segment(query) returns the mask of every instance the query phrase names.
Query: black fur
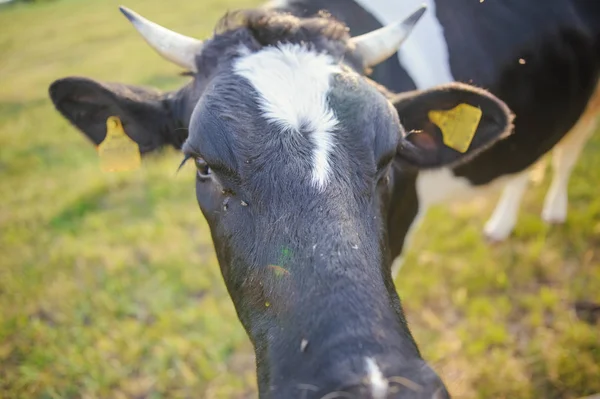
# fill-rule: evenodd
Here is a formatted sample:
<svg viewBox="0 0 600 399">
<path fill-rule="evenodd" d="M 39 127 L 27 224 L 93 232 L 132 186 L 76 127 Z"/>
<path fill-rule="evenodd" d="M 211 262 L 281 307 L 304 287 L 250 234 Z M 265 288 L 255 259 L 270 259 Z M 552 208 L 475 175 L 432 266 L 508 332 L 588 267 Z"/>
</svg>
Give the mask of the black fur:
<svg viewBox="0 0 600 399">
<path fill-rule="evenodd" d="M 517 173 L 527 169 L 555 146 L 572 128 L 584 111 L 599 80 L 600 72 L 600 2 L 592 0 L 547 0 L 541 4 L 536 0 L 512 0 L 479 2 L 468 0 L 436 0 L 436 16 L 442 25 L 449 50 L 451 71 L 456 80 L 482 87 L 502 99 L 516 115 L 514 134 L 453 168 L 454 175 L 466 178 L 472 185 L 485 185 L 500 177 Z M 415 85 L 394 55 L 394 63 L 386 73 L 375 78 L 378 82 L 390 88 L 400 87 L 407 91 Z M 410 216 L 398 215 L 403 224 L 389 224 L 394 236 L 403 237 L 414 219 Z M 360 32 L 364 23 L 345 16 L 343 8 L 332 8 L 335 17 L 353 22 L 349 24 L 351 32 Z M 290 0 L 294 9 L 313 9 L 326 4 L 322 0 Z M 414 172 L 396 175 L 396 183 L 405 188 L 414 183 Z M 419 209 L 418 199 L 416 203 L 406 204 L 403 197 L 393 208 L 395 212 L 402 202 L 406 209 Z M 404 244 L 392 242 L 392 246 L 401 248 Z M 352 0 L 336 0 L 336 4 Z M 520 64 L 519 59 L 525 60 L 525 64 Z"/>
<path fill-rule="evenodd" d="M 352 50 L 346 25 L 325 15 L 305 19 L 269 10 L 251 10 L 227 14 L 196 58 L 199 71 L 188 85 L 173 93 L 159 94 L 144 89 L 70 78 L 56 81 L 49 90 L 57 109 L 96 143 L 103 139 L 100 125 L 107 116 L 117 114 L 125 123 L 125 131 L 147 151 L 169 144 L 182 149 L 187 157 L 200 159 L 212 169 L 211 175 L 203 165 L 196 181 L 197 201 L 209 224 L 221 270 L 239 317 L 255 347 L 260 396 L 266 398 L 319 398 L 330 392 L 344 390 L 368 399 L 370 387 L 364 383 L 367 356 L 376 360 L 384 376 L 404 376 L 422 386 L 422 391 L 400 390 L 390 398 L 430 398 L 438 389 L 442 398 L 448 396 L 438 376 L 424 363 L 409 330 L 390 273 L 391 257 L 399 251 L 388 243 L 403 234 L 394 226 L 389 232 L 387 220 L 409 221 L 413 208 L 401 210 L 391 205 L 403 198 L 414 199 L 414 186 L 397 184 L 397 176 L 413 176 L 419 169 L 459 163 L 510 133 L 512 115 L 501 101 L 479 89 L 463 85 L 452 85 L 423 92 L 413 92 L 394 97 L 384 88 L 357 73 L 363 61 Z M 310 120 L 296 132 L 285 131 L 263 118 L 254 86 L 234 72 L 234 64 L 241 56 L 283 43 L 297 44 L 313 52 L 326 53 L 339 64 L 340 73 L 331 78 L 328 103 L 339 122 L 334 132 L 336 145 L 331 155 L 332 168 L 329 185 L 321 192 L 311 185 L 312 149 Z M 444 109 L 459 101 L 467 101 L 481 107 L 485 117 L 467 154 L 460 154 L 441 143 L 437 129 L 425 123 L 423 116 L 429 109 Z M 429 138 L 425 147 L 401 126 L 400 119 Z M 307 384 L 317 388 L 302 393 Z"/>
</svg>

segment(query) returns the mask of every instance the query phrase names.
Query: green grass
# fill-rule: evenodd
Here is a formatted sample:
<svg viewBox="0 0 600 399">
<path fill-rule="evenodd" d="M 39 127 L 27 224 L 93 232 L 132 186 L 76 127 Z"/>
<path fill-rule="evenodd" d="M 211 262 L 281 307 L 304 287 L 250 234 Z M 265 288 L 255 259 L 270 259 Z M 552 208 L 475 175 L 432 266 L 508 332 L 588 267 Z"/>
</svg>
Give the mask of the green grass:
<svg viewBox="0 0 600 399">
<path fill-rule="evenodd" d="M 243 398 L 256 396 L 252 350 L 226 292 L 212 248 L 209 232 L 195 201 L 192 165 L 175 175 L 180 156 L 171 149 L 145 159 L 141 170 L 123 174 L 101 174 L 94 147 L 54 110 L 47 96 L 47 86 L 56 78 L 75 75 L 172 89 L 183 83 L 177 68 L 159 58 L 137 35 L 110 0 L 62 0 L 0 7 L 0 382 L 0 398 Z M 580 299 L 600 303 L 600 137 L 588 144 L 571 183 L 569 220 L 565 226 L 547 228 L 538 218 L 548 179 L 528 192 L 514 239 L 492 248 L 481 239 L 481 227 L 494 201 L 480 200 L 447 209 L 434 209 L 417 235 L 398 283 L 415 336 L 427 360 L 439 371 L 457 398 L 574 398 L 600 391 L 600 327 L 579 320 L 572 305 Z M 205 37 L 225 10 L 253 4 L 256 0 L 156 1 L 128 0 L 125 4 L 164 25 L 190 35 Z"/>
</svg>

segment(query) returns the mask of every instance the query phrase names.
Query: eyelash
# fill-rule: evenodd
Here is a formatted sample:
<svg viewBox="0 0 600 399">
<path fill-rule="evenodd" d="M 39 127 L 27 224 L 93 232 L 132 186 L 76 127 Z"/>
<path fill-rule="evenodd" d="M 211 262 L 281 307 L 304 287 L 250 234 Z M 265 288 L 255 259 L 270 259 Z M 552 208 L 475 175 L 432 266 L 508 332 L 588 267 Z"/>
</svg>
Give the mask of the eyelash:
<svg viewBox="0 0 600 399">
<path fill-rule="evenodd" d="M 203 158 L 189 154 L 186 154 L 179 167 L 178 171 L 193 157 L 195 165 L 197 169 L 197 177 L 200 179 L 207 179 L 211 178 L 212 173 L 211 169 Z"/>
</svg>

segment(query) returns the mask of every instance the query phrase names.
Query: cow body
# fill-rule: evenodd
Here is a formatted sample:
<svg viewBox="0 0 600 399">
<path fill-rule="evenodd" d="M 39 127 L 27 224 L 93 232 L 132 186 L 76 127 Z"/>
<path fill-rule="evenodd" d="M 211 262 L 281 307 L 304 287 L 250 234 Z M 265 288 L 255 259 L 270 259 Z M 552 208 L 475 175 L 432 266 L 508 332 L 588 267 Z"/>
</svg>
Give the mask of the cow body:
<svg viewBox="0 0 600 399">
<path fill-rule="evenodd" d="M 460 166 L 422 172 L 416 176 L 397 174 L 396 183 L 403 187 L 415 185 L 414 203 L 409 204 L 406 197 L 398 198 L 396 217 L 391 217 L 392 246 L 396 255 L 401 253 L 405 238 L 416 226 L 430 205 L 468 197 L 491 186 L 506 186 L 493 215 L 485 226 L 485 232 L 490 240 L 502 240 L 510 234 L 516 222 L 520 200 L 527 186 L 529 171 L 543 155 L 553 150 L 554 179 L 545 201 L 543 217 L 547 222 L 563 222 L 566 218 L 568 178 L 583 145 L 596 126 L 600 111 L 598 82 L 600 67 L 600 5 L 591 1 L 579 0 L 552 0 L 540 5 L 538 1 L 513 0 L 480 2 L 467 0 L 426 0 L 429 11 L 395 56 L 374 68 L 372 78 L 395 92 L 427 88 L 451 81 L 462 81 L 487 89 L 507 103 L 516 116 L 514 134 Z M 322 7 L 347 23 L 351 31 L 362 32 L 386 23 L 418 5 L 422 1 L 364 0 L 336 0 L 332 1 L 292 0 L 285 4 L 294 13 L 313 13 Z"/>
</svg>

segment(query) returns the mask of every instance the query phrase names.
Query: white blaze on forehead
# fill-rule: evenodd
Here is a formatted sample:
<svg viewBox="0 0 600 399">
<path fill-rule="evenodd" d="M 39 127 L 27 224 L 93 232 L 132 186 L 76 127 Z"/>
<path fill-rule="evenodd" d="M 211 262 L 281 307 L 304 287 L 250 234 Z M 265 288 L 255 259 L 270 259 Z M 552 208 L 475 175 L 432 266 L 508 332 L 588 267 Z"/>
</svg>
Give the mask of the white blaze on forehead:
<svg viewBox="0 0 600 399">
<path fill-rule="evenodd" d="M 383 375 L 376 362 L 373 358 L 365 358 L 366 370 L 368 374 L 368 382 L 371 388 L 371 394 L 374 399 L 386 399 L 389 387 L 387 379 Z"/>
<path fill-rule="evenodd" d="M 339 122 L 328 105 L 328 97 L 331 75 L 341 72 L 339 67 L 334 64 L 334 60 L 329 55 L 317 53 L 299 45 L 282 44 L 276 47 L 267 47 L 258 52 L 242 56 L 237 62 L 234 68 L 236 74 L 245 78 L 250 82 L 260 96 L 260 108 L 268 122 L 276 125 L 283 130 L 292 133 L 302 130 L 306 131 L 314 146 L 312 157 L 312 184 L 319 189 L 324 189 L 328 183 L 330 172 L 330 156 L 334 143 L 334 130 Z"/>
</svg>

